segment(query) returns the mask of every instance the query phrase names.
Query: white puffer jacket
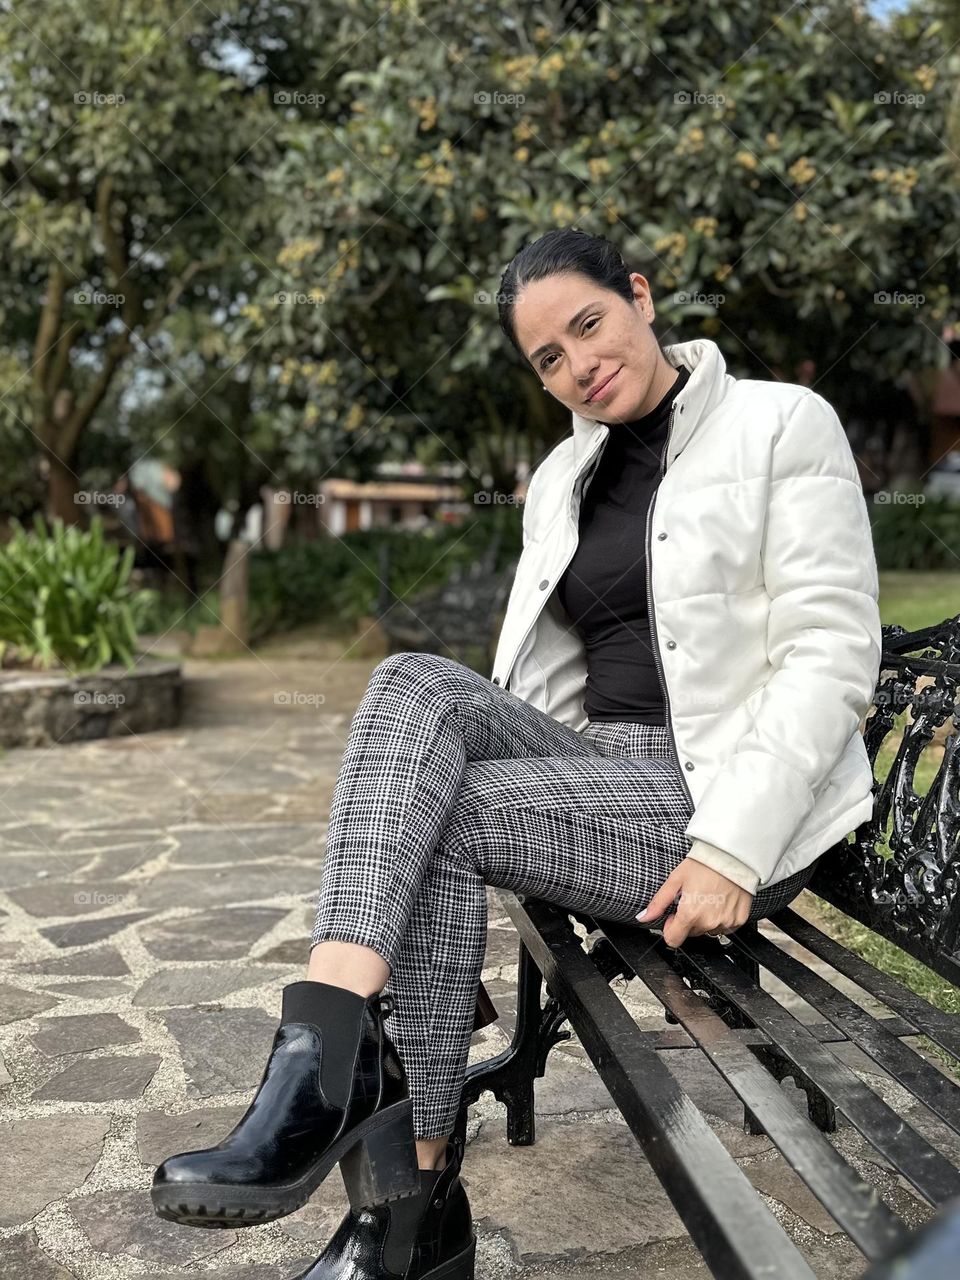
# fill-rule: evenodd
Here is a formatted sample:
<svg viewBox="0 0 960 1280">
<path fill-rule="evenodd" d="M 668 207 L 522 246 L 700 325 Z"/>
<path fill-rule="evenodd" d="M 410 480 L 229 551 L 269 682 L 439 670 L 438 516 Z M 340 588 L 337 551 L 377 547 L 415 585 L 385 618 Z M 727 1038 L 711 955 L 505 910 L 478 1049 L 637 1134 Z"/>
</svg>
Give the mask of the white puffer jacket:
<svg viewBox="0 0 960 1280">
<path fill-rule="evenodd" d="M 664 347 L 665 358 L 692 371 L 673 405 L 661 479 L 646 520 L 648 608 L 676 754 L 694 812 L 685 834 L 721 852 L 714 864 L 723 873 L 722 851 L 768 886 L 804 868 L 873 813 L 872 772 L 860 729 L 877 685 L 881 648 L 877 568 L 866 504 L 853 455 L 836 412 L 820 395 L 800 385 L 733 377 L 714 342 L 702 339 Z M 577 548 L 580 501 L 611 428 L 573 413 L 573 433 L 554 448 L 530 478 L 523 516 L 523 546 L 498 643 L 491 679 L 576 731 L 585 728 L 586 658 L 582 641 L 560 604 L 554 588 Z"/>
</svg>

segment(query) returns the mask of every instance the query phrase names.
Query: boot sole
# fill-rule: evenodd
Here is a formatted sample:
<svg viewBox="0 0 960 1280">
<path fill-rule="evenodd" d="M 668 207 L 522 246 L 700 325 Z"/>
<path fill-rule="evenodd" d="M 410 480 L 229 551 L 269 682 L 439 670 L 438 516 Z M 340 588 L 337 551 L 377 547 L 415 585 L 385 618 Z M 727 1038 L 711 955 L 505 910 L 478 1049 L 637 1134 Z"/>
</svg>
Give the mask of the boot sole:
<svg viewBox="0 0 960 1280">
<path fill-rule="evenodd" d="M 264 1223 L 289 1215 L 303 1206 L 339 1161 L 351 1201 L 377 1206 L 419 1194 L 420 1182 L 412 1120 L 412 1100 L 408 1099 L 377 1112 L 331 1145 L 316 1162 L 297 1182 L 277 1186 L 221 1184 L 205 1181 L 162 1184 L 151 1188 L 151 1198 L 156 1214 L 163 1219 L 201 1228 L 231 1228 Z"/>
</svg>

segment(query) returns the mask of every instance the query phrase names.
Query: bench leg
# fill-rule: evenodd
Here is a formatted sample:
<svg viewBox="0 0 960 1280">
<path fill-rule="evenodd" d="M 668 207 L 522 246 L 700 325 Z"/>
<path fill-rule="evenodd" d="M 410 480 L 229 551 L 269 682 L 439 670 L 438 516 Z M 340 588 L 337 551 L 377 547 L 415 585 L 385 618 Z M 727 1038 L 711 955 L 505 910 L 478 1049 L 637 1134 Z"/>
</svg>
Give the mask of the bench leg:
<svg viewBox="0 0 960 1280">
<path fill-rule="evenodd" d="M 541 1008 L 542 976 L 526 947 L 521 942 L 519 951 L 516 1028 L 509 1048 L 489 1061 L 475 1064 L 467 1069 L 456 1130 L 465 1138 L 468 1106 L 487 1089 L 507 1107 L 507 1140 L 510 1145 L 532 1145 L 535 1138 L 534 1079 L 544 1074 L 547 1054 L 554 1044 L 569 1037 L 570 1032 L 557 1030 L 566 1017 L 553 997 Z"/>
</svg>

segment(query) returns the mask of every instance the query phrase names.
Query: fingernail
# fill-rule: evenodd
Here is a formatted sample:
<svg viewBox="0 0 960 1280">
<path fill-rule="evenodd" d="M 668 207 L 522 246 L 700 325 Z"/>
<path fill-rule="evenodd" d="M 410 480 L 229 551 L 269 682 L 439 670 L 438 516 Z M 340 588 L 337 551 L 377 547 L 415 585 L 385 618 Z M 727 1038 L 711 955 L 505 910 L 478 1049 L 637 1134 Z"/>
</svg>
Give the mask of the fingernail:
<svg viewBox="0 0 960 1280">
<path fill-rule="evenodd" d="M 635 918 L 639 920 L 643 919 L 647 914 L 647 908 L 645 910 L 639 913 Z"/>
</svg>

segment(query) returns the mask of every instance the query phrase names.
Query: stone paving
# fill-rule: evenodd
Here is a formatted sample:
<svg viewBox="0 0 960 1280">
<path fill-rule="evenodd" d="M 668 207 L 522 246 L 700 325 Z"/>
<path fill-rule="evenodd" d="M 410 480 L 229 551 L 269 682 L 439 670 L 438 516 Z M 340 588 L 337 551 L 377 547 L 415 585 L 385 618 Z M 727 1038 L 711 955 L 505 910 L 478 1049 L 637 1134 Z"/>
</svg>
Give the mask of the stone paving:
<svg viewBox="0 0 960 1280">
<path fill-rule="evenodd" d="M 188 662 L 187 716 L 176 730 L 40 750 L 11 750 L 0 759 L 0 1270 L 5 1280 L 90 1280 L 211 1275 L 223 1280 L 285 1280 L 315 1258 L 347 1207 L 342 1185 L 334 1174 L 303 1210 L 279 1222 L 238 1230 L 202 1231 L 163 1222 L 152 1213 L 148 1192 L 154 1166 L 168 1154 L 219 1141 L 243 1112 L 259 1080 L 276 1026 L 283 984 L 303 976 L 328 808 L 352 713 L 363 692 L 376 656 L 342 658 L 342 646 L 307 635 L 272 644 L 252 659 Z M 504 1139 L 503 1108 L 486 1095 L 472 1110 L 464 1175 L 477 1225 L 479 1277 L 635 1277 L 688 1280 L 708 1274 L 671 1204 L 575 1038 L 555 1049 L 537 1091 L 538 1139 L 531 1148 L 510 1148 Z M 766 1138 L 742 1133 L 742 1109 L 722 1079 L 690 1050 L 673 1050 L 663 1057 L 818 1273 L 855 1277 L 864 1262 Z M 475 1036 L 470 1060 L 490 1057 L 507 1043 L 515 1008 L 516 938 L 492 889 L 485 980 L 502 1018 Z M 908 1186 L 844 1123 L 833 1138 L 890 1205 L 915 1224 L 930 1215 Z M 852 1051 L 846 1060 L 906 1118 L 944 1147 L 943 1131 L 868 1060 Z M 619 985 L 642 1026 L 664 1026 L 656 999 L 637 982 Z M 805 1100 L 788 1079 L 783 1087 L 801 1108 Z"/>
</svg>

